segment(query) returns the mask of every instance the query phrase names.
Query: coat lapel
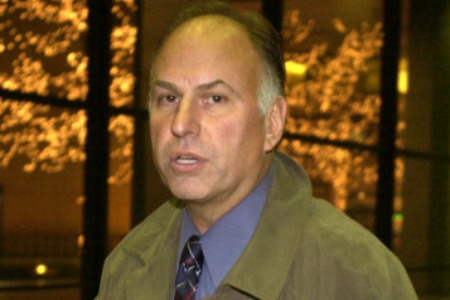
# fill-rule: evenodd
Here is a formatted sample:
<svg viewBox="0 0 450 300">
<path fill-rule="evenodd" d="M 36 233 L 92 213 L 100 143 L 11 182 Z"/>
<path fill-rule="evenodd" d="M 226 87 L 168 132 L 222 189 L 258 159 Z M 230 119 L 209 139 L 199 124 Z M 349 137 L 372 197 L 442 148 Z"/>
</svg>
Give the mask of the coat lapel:
<svg viewBox="0 0 450 300">
<path fill-rule="evenodd" d="M 281 293 L 288 275 L 290 268 L 295 257 L 296 249 L 304 227 L 311 198 L 311 188 L 309 180 L 305 172 L 297 166 L 293 167 L 295 163 L 285 156 L 278 154 L 275 159 L 276 171 L 270 194 L 253 237 L 241 257 L 224 280 L 223 284 L 227 285 L 260 299 L 277 299 Z"/>
<path fill-rule="evenodd" d="M 167 217 L 173 218 L 167 227 L 163 228 L 155 228 L 155 230 L 161 230 L 165 232 L 161 235 L 156 234 L 148 236 L 150 238 L 155 236 L 156 240 L 145 241 L 145 245 L 136 245 L 134 249 L 129 250 L 142 261 L 142 266 L 133 272 L 127 281 L 126 286 L 126 293 L 127 299 L 139 300 L 140 299 L 171 299 L 175 278 L 177 255 L 179 237 L 181 222 L 180 212 Z"/>
</svg>

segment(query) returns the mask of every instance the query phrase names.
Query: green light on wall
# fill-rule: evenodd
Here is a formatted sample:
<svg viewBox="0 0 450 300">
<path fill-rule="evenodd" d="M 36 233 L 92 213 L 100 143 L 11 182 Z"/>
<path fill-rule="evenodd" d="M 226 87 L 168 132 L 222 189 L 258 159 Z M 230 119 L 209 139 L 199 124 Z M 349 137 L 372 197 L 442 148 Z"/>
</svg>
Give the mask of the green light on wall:
<svg viewBox="0 0 450 300">
<path fill-rule="evenodd" d="M 404 218 L 403 214 L 401 213 L 394 213 L 392 217 L 392 221 L 395 222 L 403 222 Z"/>
</svg>

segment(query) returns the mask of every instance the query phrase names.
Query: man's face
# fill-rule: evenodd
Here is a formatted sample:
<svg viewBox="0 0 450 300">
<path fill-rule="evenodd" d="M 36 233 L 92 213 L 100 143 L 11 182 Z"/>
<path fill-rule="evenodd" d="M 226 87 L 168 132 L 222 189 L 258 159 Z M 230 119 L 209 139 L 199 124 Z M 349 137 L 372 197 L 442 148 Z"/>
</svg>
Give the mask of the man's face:
<svg viewBox="0 0 450 300">
<path fill-rule="evenodd" d="M 164 181 L 176 197 L 186 201 L 187 205 L 207 205 L 211 208 L 215 207 L 225 211 L 235 205 L 249 193 L 262 177 L 270 164 L 269 151 L 273 148 L 266 142 L 265 121 L 259 109 L 257 100 L 260 69 L 260 60 L 243 30 L 234 23 L 221 17 L 201 17 L 184 24 L 171 35 L 163 47 L 155 63 L 151 89 L 151 136 L 156 165 Z"/>
</svg>

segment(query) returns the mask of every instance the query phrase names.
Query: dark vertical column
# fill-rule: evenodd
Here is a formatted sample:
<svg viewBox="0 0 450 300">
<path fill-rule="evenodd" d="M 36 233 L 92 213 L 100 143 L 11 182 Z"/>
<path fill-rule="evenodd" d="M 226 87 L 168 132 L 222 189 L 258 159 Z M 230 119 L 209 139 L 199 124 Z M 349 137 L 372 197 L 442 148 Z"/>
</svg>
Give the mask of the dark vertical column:
<svg viewBox="0 0 450 300">
<path fill-rule="evenodd" d="M 149 152 L 148 147 L 148 119 L 143 119 L 136 117 L 134 124 L 135 129 L 134 140 L 133 172 L 132 193 L 132 226 L 137 224 L 143 220 L 147 214 L 147 206 L 146 204 L 148 199 L 147 186 L 147 168 Z M 136 77 L 134 93 L 134 104 L 137 109 L 141 109 L 146 107 L 146 97 L 143 95 L 141 96 L 143 72 L 145 72 L 142 68 L 142 42 L 143 38 L 142 23 L 142 0 L 136 0 L 135 2 L 137 7 L 136 18 L 136 22 L 138 29 L 138 36 L 135 49 L 134 66 L 134 73 Z"/>
<path fill-rule="evenodd" d="M 3 234 L 0 234 L 0 256 L 3 256 L 5 250 L 4 247 L 4 226 L 3 228 L 4 220 L 4 188 L 1 184 L 0 187 L 0 232 Z"/>
<path fill-rule="evenodd" d="M 379 136 L 378 171 L 377 198 L 375 232 L 384 244 L 391 248 L 392 236 L 392 224 L 391 220 L 393 212 L 393 205 L 395 182 L 394 172 L 395 166 L 395 146 L 397 119 L 397 80 L 400 42 L 400 35 L 401 15 L 400 10 L 401 4 L 401 0 L 385 0 L 383 12 L 384 30 L 384 43 L 382 51 L 381 84 L 381 94 L 382 102 L 380 110 Z"/>
<path fill-rule="evenodd" d="M 263 3 L 262 8 L 262 13 L 270 22 L 275 28 L 278 32 L 281 32 L 282 28 L 283 18 L 283 2 L 285 1 L 279 0 L 263 0 L 262 3 Z"/>
<path fill-rule="evenodd" d="M 86 198 L 83 213 L 83 231 L 85 239 L 82 255 L 82 299 L 91 300 L 97 295 L 102 266 L 106 254 L 107 244 L 107 219 L 108 185 L 107 186 L 109 153 L 108 124 L 109 120 L 108 115 L 109 96 L 108 89 L 110 82 L 109 72 L 110 68 L 110 56 L 111 10 L 112 0 L 89 0 L 88 5 L 89 10 L 88 21 L 89 27 L 87 45 L 87 52 L 89 57 L 88 74 L 89 89 L 87 103 L 87 127 L 86 148 L 85 177 L 84 190 Z"/>
</svg>

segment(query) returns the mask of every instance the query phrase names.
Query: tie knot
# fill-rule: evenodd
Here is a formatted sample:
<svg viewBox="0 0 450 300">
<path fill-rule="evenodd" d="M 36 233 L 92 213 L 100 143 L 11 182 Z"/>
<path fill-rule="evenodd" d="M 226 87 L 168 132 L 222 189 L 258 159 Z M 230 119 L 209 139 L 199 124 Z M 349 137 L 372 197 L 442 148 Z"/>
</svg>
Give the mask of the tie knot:
<svg viewBox="0 0 450 300">
<path fill-rule="evenodd" d="M 195 260 L 203 260 L 203 254 L 201 245 L 200 241 L 200 237 L 196 235 L 192 235 L 188 240 L 183 250 L 183 252 L 181 258 L 182 261 L 187 260 L 191 258 Z"/>
</svg>

